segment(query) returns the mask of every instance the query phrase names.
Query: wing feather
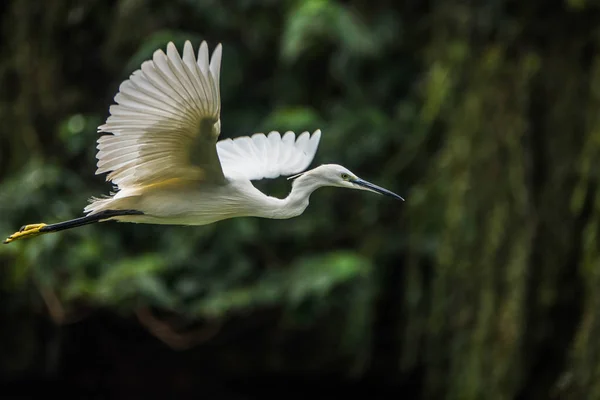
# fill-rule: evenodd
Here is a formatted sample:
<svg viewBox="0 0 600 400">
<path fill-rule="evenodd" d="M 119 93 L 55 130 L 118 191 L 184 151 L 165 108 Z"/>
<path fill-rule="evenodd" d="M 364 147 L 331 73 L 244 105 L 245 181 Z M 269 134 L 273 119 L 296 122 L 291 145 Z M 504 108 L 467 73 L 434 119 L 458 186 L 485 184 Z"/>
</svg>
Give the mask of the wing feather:
<svg viewBox="0 0 600 400">
<path fill-rule="evenodd" d="M 292 175 L 302 172 L 310 165 L 316 153 L 320 139 L 321 131 L 317 129 L 311 136 L 308 131 L 301 133 L 296 140 L 295 132 L 287 131 L 282 137 L 278 131 L 272 131 L 266 136 L 262 133 L 257 133 L 248 138 L 248 136 L 222 140 L 217 143 L 217 152 L 225 176 L 230 179 L 240 179 L 259 180 L 265 178 L 274 178 Z"/>
<path fill-rule="evenodd" d="M 115 102 L 109 109 L 110 114 L 105 123 L 98 128 L 99 132 L 112 133 L 98 137 L 97 143 L 97 174 L 108 173 L 107 178 L 120 188 L 146 185 L 172 179 L 201 179 L 224 183 L 224 175 L 217 156 L 216 141 L 220 133 L 220 103 L 219 78 L 222 55 L 222 45 L 217 45 L 210 59 L 206 42 L 201 43 L 196 60 L 191 42 L 185 41 L 182 58 L 173 43 L 167 45 L 166 54 L 161 50 L 155 51 L 151 60 L 146 61 L 123 82 L 114 98 Z"/>
</svg>

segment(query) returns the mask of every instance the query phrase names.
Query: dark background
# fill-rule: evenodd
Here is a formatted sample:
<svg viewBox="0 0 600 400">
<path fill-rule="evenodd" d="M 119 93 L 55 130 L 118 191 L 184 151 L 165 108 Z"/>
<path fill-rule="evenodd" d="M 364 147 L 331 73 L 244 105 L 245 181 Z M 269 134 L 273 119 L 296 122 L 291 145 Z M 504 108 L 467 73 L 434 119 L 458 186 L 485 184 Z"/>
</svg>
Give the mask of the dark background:
<svg viewBox="0 0 600 400">
<path fill-rule="evenodd" d="M 222 138 L 272 131 L 324 131 L 313 166 L 338 162 L 368 180 L 405 196 L 405 203 L 364 192 L 327 188 L 315 192 L 303 216 L 283 221 L 240 218 L 202 227 L 188 227 L 103 223 L 0 246 L 0 371 L 4 398 L 45 397 L 50 394 L 74 394 L 82 398 L 296 398 L 358 395 L 371 398 L 524 399 L 600 399 L 600 190 L 600 10 L 597 2 L 584 0 L 380 1 L 126 0 L 50 1 L 6 0 L 0 3 L 0 235 L 7 236 L 26 223 L 61 221 L 80 216 L 89 197 L 108 193 L 111 186 L 95 174 L 96 127 L 104 122 L 120 83 L 171 39 L 180 51 L 186 38 L 197 48 L 206 39 L 211 50 L 222 42 Z M 255 184 L 270 195 L 287 196 L 291 182 L 281 178 Z"/>
</svg>

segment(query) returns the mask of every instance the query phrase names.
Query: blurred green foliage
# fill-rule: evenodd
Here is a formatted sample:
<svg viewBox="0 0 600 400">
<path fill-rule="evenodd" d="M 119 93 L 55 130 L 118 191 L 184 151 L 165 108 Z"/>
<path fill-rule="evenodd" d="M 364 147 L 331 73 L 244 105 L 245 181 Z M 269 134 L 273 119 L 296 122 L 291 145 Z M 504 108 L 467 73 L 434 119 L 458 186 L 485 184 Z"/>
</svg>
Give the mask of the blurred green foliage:
<svg viewBox="0 0 600 400">
<path fill-rule="evenodd" d="M 489 398 L 597 398 L 600 394 L 600 316 L 598 230 L 600 223 L 599 169 L 600 133 L 600 64 L 597 25 L 600 18 L 598 7 L 587 1 L 484 1 L 376 2 L 324 0 L 288 1 L 113 0 L 76 3 L 64 0 L 41 4 L 11 0 L 4 4 L 0 70 L 0 232 L 6 236 L 25 223 L 59 221 L 79 216 L 88 198 L 111 190 L 102 176 L 94 176 L 96 127 L 104 120 L 120 82 L 172 39 L 180 49 L 185 39 L 224 45 L 221 85 L 223 138 L 275 130 L 324 131 L 314 164 L 336 162 L 408 199 L 402 204 L 360 192 L 324 189 L 315 193 L 305 214 L 290 221 L 238 219 L 196 228 L 111 223 L 84 227 L 0 247 L 3 319 L 12 326 L 0 332 L 2 347 L 20 338 L 23 350 L 6 352 L 1 366 L 8 373 L 32 368 L 38 340 L 31 332 L 33 314 L 46 313 L 42 293 L 50 290 L 68 312 L 82 307 L 107 308 L 129 315 L 146 305 L 200 321 L 220 321 L 236 317 L 250 321 L 264 310 L 278 309 L 280 314 L 265 330 L 286 337 L 309 330 L 316 335 L 310 352 L 297 359 L 276 345 L 261 349 L 260 357 L 250 349 L 237 349 L 239 358 L 251 353 L 255 369 L 336 371 L 355 376 L 381 371 L 397 380 L 420 370 L 424 397 L 462 399 Z M 259 188 L 281 197 L 288 193 L 289 181 L 256 182 Z"/>
</svg>

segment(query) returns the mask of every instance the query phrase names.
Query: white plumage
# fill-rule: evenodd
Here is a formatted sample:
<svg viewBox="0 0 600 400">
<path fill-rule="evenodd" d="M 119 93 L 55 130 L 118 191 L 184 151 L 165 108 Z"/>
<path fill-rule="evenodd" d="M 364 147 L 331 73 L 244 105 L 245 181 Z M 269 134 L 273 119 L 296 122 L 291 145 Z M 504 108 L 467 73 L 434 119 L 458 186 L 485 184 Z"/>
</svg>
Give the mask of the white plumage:
<svg viewBox="0 0 600 400">
<path fill-rule="evenodd" d="M 217 45 L 210 58 L 206 42 L 202 42 L 196 59 L 191 43 L 186 40 L 181 57 L 173 43 L 168 43 L 166 54 L 161 50 L 154 51 L 152 60 L 145 61 L 120 87 L 105 124 L 97 129 L 104 134 L 97 139 L 97 174 L 107 173 L 106 179 L 116 185 L 116 192 L 103 198 L 93 198 L 84 210 L 87 216 L 51 225 L 37 224 L 23 226 L 20 231 L 10 236 L 5 242 L 107 220 L 139 223 L 201 225 L 235 217 L 291 218 L 302 213 L 308 205 L 310 194 L 321 186 L 333 186 L 372 191 L 401 199 L 398 195 L 360 179 L 344 167 L 333 164 L 323 165 L 304 173 L 315 156 L 322 131 L 300 133 L 297 138 L 294 132 L 274 132 L 218 141 L 221 130 L 220 72 L 223 46 Z M 289 195 L 284 200 L 266 196 L 252 185 L 251 180 L 296 175 Z"/>
<path fill-rule="evenodd" d="M 216 157 L 214 143 L 220 132 L 220 102 L 219 79 L 222 47 L 217 45 L 209 64 L 208 47 L 203 41 L 196 61 L 190 42 L 185 42 L 182 60 L 173 43 L 168 44 L 166 54 L 160 50 L 155 52 L 152 61 L 147 61 L 125 81 L 120 85 L 119 92 L 115 97 L 116 104 L 110 107 L 110 115 L 105 124 L 99 127 L 99 132 L 109 132 L 113 134 L 102 136 L 98 139 L 97 174 L 109 172 L 107 179 L 124 188 L 145 185 L 173 178 L 194 180 L 204 176 L 203 165 L 190 164 L 191 150 L 197 140 L 202 144 L 196 148 L 211 170 L 211 180 L 222 183 L 224 176 Z"/>
<path fill-rule="evenodd" d="M 296 174 L 303 171 L 309 166 L 315 155 L 319 142 L 321 133 L 318 129 L 311 137 L 307 131 L 300 134 L 296 140 L 294 132 L 288 131 L 282 137 L 279 132 L 273 131 L 266 135 L 259 133 L 255 134 L 250 137 L 243 137 L 222 140 L 217 143 L 217 154 L 226 177 L 230 179 L 236 179 L 259 180 L 265 178 L 274 178 Z"/>
</svg>

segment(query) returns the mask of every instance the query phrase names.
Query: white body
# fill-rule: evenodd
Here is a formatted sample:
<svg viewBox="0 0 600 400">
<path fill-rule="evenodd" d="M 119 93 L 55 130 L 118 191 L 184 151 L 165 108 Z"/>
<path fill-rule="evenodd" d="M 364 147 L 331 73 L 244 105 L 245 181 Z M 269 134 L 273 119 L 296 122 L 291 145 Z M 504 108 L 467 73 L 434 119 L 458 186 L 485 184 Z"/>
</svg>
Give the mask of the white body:
<svg viewBox="0 0 600 400">
<path fill-rule="evenodd" d="M 283 219 L 299 215 L 308 207 L 310 194 L 319 187 L 326 185 L 387 192 L 359 179 L 348 170 L 338 165 L 323 165 L 302 174 L 314 159 L 321 133 L 319 129 L 311 135 L 306 131 L 297 137 L 293 132 L 287 132 L 282 136 L 277 132 L 217 141 L 221 131 L 219 82 L 221 59 L 221 45 L 217 46 L 209 60 L 207 44 L 202 42 L 196 59 L 190 43 L 186 41 L 182 58 L 172 43 L 168 44 L 166 54 L 160 49 L 121 85 L 115 99 L 117 104 L 110 107 L 110 115 L 105 124 L 99 127 L 99 131 L 109 133 L 98 138 L 97 174 L 108 173 L 107 177 L 116 187 L 116 193 L 106 198 L 93 198 L 84 211 L 90 215 L 109 210 L 133 210 L 143 213 L 139 215 L 114 216 L 109 219 L 126 222 L 187 225 L 205 225 L 225 219 L 244 216 Z M 299 174 L 294 180 L 290 195 L 283 200 L 264 195 L 252 185 L 251 180 Z"/>
<path fill-rule="evenodd" d="M 105 209 L 125 209 L 144 210 L 144 215 L 137 215 L 114 217 L 110 219 L 125 222 L 160 224 L 191 225 L 205 225 L 225 219 L 239 217 L 259 217 L 275 219 L 286 219 L 300 215 L 309 204 L 309 196 L 289 196 L 285 199 L 266 196 L 252 185 L 251 181 L 239 180 L 230 180 L 226 185 L 215 185 L 199 183 L 195 186 L 188 186 L 184 187 L 170 186 L 151 188 L 137 193 L 130 191 L 121 191 L 113 198 L 104 200 L 104 204 L 98 211 Z"/>
</svg>

